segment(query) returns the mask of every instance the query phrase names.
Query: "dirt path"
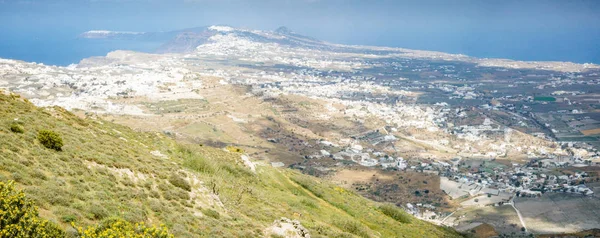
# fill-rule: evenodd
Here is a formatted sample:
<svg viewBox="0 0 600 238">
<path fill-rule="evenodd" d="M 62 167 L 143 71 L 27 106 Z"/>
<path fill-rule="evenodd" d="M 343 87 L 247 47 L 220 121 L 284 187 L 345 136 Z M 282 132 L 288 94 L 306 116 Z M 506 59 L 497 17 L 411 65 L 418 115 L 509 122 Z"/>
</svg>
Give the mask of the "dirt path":
<svg viewBox="0 0 600 238">
<path fill-rule="evenodd" d="M 514 197 L 513 197 L 508 204 L 510 204 L 516 212 L 521 223 L 523 228 L 525 228 L 525 232 L 527 232 L 527 228 L 524 220 L 520 212 L 516 207 L 514 204 Z"/>
<path fill-rule="evenodd" d="M 461 208 L 457 209 L 447 216 L 440 220 L 439 224 L 444 224 L 444 223 L 447 219 L 453 215 L 458 211 L 461 210 L 459 209 Z"/>
</svg>

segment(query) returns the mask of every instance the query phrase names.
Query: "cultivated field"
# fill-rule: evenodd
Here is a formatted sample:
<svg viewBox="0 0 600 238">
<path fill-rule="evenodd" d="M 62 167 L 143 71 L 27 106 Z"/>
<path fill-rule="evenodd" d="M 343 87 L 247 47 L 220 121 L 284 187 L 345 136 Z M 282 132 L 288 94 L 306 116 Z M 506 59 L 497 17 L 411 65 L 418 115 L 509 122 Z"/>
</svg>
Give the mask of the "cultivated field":
<svg viewBox="0 0 600 238">
<path fill-rule="evenodd" d="M 581 133 L 587 136 L 590 135 L 600 134 L 600 128 L 595 128 L 597 129 L 582 130 Z"/>
<path fill-rule="evenodd" d="M 510 205 L 502 205 L 504 206 L 471 207 L 465 208 L 457 211 L 447 220 L 454 223 L 456 227 L 469 227 L 469 224 L 476 223 L 483 223 L 488 224 L 494 227 L 498 233 L 504 234 L 521 235 L 525 234 L 521 230 L 522 227 L 516 212 Z"/>
<path fill-rule="evenodd" d="M 515 204 L 523 216 L 527 227 L 531 232 L 544 234 L 553 233 L 572 233 L 595 228 L 600 228 L 600 199 L 593 197 L 585 197 L 578 195 L 571 195 L 559 193 L 547 193 L 540 198 L 519 198 L 515 199 Z"/>
</svg>

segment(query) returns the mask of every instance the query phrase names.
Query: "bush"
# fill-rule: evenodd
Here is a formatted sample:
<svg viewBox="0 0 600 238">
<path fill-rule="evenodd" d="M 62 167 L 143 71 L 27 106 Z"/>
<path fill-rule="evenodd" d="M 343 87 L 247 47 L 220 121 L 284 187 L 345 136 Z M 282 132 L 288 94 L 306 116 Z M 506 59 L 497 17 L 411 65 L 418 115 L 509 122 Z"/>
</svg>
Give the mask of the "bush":
<svg viewBox="0 0 600 238">
<path fill-rule="evenodd" d="M 109 212 L 102 206 L 99 204 L 91 204 L 91 206 L 89 208 L 90 217 L 88 218 L 99 220 L 103 219 L 109 216 Z"/>
<path fill-rule="evenodd" d="M 339 221 L 334 221 L 334 225 L 341 229 L 342 231 L 350 233 L 360 237 L 370 237 L 369 233 L 367 231 L 363 226 L 362 223 L 350 220 L 337 220 Z"/>
<path fill-rule="evenodd" d="M 302 204 L 307 207 L 312 208 L 318 208 L 318 206 L 314 201 L 307 199 L 302 199 L 301 201 L 301 205 Z"/>
<path fill-rule="evenodd" d="M 8 183 L 0 182 L 0 237 L 64 237 L 64 231 L 60 229 L 57 225 L 39 217 L 37 207 L 34 206 L 32 202 L 27 199 L 22 191 L 15 190 L 14 186 L 14 182 L 10 181 Z"/>
<path fill-rule="evenodd" d="M 244 150 L 243 149 L 232 146 L 227 146 L 226 149 L 227 151 L 235 153 L 244 153 Z"/>
<path fill-rule="evenodd" d="M 168 181 L 173 185 L 182 189 L 186 191 L 191 191 L 191 185 L 183 178 L 176 174 L 173 174 L 169 177 Z"/>
<path fill-rule="evenodd" d="M 61 137 L 55 132 L 48 130 L 41 130 L 38 132 L 38 136 L 37 138 L 41 144 L 45 146 L 46 148 L 53 149 L 57 151 L 61 151 L 62 150 L 63 142 Z"/>
<path fill-rule="evenodd" d="M 208 208 L 206 209 L 202 209 L 202 213 L 207 216 L 210 217 L 211 217 L 218 220 L 220 218 L 220 214 L 216 211 L 212 209 Z"/>
<path fill-rule="evenodd" d="M 211 174 L 215 172 L 215 166 L 208 160 L 202 157 L 196 156 L 191 156 L 187 158 L 186 158 L 183 163 L 184 166 L 198 172 L 204 173 Z"/>
<path fill-rule="evenodd" d="M 10 130 L 15 133 L 24 133 L 24 127 L 21 125 L 17 123 L 12 123 L 10 126 Z"/>
<path fill-rule="evenodd" d="M 61 217 L 61 220 L 66 223 L 70 223 L 76 221 L 77 219 L 78 218 L 74 215 L 65 215 Z"/>
<path fill-rule="evenodd" d="M 221 164 L 219 168 L 223 171 L 227 171 L 230 174 L 236 177 L 244 177 L 242 176 L 250 177 L 254 176 L 254 173 L 253 173 L 249 170 L 243 167 L 238 166 L 234 164 L 230 164 L 226 163 L 228 164 Z"/>
<path fill-rule="evenodd" d="M 410 223 L 411 221 L 410 215 L 396 207 L 395 205 L 390 204 L 387 204 L 380 206 L 379 209 L 381 212 L 399 222 L 404 223 Z"/>
<path fill-rule="evenodd" d="M 77 229 L 78 237 L 85 238 L 108 237 L 121 237 L 144 238 L 152 237 L 157 238 L 170 238 L 174 237 L 163 224 L 160 227 L 148 226 L 144 223 L 133 223 L 117 218 L 115 218 L 104 220 L 100 225 L 94 226 L 89 226 L 85 228 L 79 227 Z"/>
</svg>

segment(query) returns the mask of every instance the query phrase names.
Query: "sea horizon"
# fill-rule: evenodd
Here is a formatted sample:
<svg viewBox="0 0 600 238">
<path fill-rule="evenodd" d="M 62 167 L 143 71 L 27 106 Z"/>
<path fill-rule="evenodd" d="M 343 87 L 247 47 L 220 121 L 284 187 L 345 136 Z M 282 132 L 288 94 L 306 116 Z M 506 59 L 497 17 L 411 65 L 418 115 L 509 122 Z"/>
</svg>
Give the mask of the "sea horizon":
<svg viewBox="0 0 600 238">
<path fill-rule="evenodd" d="M 600 49 L 599 43 L 592 39 L 588 40 L 574 37 L 553 38 L 552 40 L 546 40 L 535 34 L 512 36 L 491 35 L 475 37 L 460 44 L 455 44 L 456 38 L 465 36 L 450 36 L 454 40 L 443 41 L 432 35 L 428 41 L 416 40 L 399 36 L 390 40 L 379 42 L 373 39 L 339 40 L 334 37 L 329 39 L 315 38 L 333 43 L 346 44 L 394 47 L 418 50 L 436 51 L 454 54 L 462 54 L 479 58 L 497 58 L 521 61 L 553 61 L 600 64 L 600 55 L 594 51 L 584 50 L 596 47 Z M 108 53 L 117 50 L 128 50 L 152 53 L 165 42 L 133 40 L 99 39 L 87 39 L 78 37 L 80 33 L 71 33 L 66 34 L 50 33 L 9 34 L 0 40 L 0 58 L 19 60 L 30 62 L 42 63 L 48 65 L 66 66 L 78 63 L 84 59 L 96 56 L 104 56 Z M 577 49 L 572 49 L 557 47 L 557 45 L 576 45 Z M 536 47 L 528 47 L 525 42 L 537 42 Z"/>
</svg>

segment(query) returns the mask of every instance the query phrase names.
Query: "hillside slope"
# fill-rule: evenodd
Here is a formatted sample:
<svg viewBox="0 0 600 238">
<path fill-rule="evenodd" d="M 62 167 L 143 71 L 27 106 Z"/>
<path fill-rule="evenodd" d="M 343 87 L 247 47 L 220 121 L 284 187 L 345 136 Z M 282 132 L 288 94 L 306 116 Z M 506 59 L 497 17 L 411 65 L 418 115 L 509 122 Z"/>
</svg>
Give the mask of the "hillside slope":
<svg viewBox="0 0 600 238">
<path fill-rule="evenodd" d="M 59 107 L 39 108 L 16 95 L 0 93 L 0 181 L 13 180 L 39 207 L 41 216 L 57 223 L 69 231 L 71 222 L 80 225 L 94 224 L 105 219 L 117 217 L 130 221 L 166 225 L 176 237 L 248 237 L 265 236 L 271 231 L 274 220 L 286 217 L 297 220 L 307 229 L 312 237 L 328 236 L 395 237 L 456 237 L 458 233 L 397 213 L 385 209 L 386 216 L 377 204 L 334 185 L 294 171 L 257 164 L 242 159 L 243 151 L 232 147 L 222 149 L 190 144 L 181 144 L 161 134 L 140 133 L 125 127 L 95 118 L 82 119 Z M 52 130 L 61 135 L 65 144 L 60 151 L 47 149 L 36 140 L 38 130 Z M 12 124 L 22 124 L 23 133 L 16 133 L 10 130 Z"/>
</svg>

